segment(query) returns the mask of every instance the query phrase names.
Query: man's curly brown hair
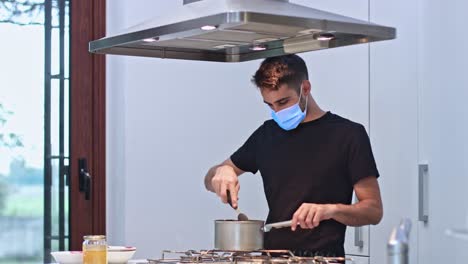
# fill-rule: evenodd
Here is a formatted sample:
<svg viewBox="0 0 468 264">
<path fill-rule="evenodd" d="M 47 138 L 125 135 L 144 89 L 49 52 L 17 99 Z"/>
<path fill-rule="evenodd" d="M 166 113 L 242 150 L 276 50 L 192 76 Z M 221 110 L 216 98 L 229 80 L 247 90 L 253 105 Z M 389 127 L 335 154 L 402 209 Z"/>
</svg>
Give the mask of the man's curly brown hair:
<svg viewBox="0 0 468 264">
<path fill-rule="evenodd" d="M 261 63 L 260 67 L 252 78 L 252 82 L 260 89 L 278 90 L 281 85 L 285 84 L 299 92 L 300 86 L 303 80 L 308 80 L 308 72 L 307 67 L 303 59 L 297 55 L 293 54 L 291 55 L 287 55 L 268 58 Z"/>
</svg>

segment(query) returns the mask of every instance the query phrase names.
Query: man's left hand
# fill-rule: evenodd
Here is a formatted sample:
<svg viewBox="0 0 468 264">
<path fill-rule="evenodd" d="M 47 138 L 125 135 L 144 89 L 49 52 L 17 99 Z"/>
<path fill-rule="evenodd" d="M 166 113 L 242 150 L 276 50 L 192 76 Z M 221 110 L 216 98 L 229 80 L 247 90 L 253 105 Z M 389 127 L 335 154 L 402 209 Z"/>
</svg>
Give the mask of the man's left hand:
<svg viewBox="0 0 468 264">
<path fill-rule="evenodd" d="M 299 224 L 302 229 L 311 229 L 317 227 L 321 221 L 331 219 L 337 210 L 337 206 L 334 204 L 323 204 L 303 203 L 299 208 L 293 215 L 291 228 L 294 232 Z"/>
</svg>

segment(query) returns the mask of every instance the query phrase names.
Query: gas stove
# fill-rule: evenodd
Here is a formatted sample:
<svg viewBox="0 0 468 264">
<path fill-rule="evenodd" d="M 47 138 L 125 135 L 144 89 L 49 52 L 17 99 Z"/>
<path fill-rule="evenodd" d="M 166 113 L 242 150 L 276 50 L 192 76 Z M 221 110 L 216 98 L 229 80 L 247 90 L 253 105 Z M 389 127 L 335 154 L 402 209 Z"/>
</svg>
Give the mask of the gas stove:
<svg viewBox="0 0 468 264">
<path fill-rule="evenodd" d="M 245 251 L 208 250 L 198 250 L 176 251 L 164 250 L 160 259 L 149 259 L 145 262 L 140 263 L 159 264 L 322 264 L 343 263 L 347 260 L 352 260 L 347 258 L 337 257 L 323 257 L 319 256 L 309 257 L 303 257 L 295 256 L 291 251 L 285 250 L 267 250 Z"/>
</svg>

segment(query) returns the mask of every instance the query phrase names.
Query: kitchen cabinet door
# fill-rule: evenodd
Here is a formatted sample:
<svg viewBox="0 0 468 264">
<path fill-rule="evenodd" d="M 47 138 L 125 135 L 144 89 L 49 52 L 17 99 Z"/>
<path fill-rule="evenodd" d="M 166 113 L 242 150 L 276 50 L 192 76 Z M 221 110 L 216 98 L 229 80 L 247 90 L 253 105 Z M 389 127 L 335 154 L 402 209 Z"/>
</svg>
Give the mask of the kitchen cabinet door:
<svg viewBox="0 0 468 264">
<path fill-rule="evenodd" d="M 392 229 L 399 224 L 402 217 L 409 218 L 413 221 L 413 229 L 410 235 L 410 263 L 417 263 L 417 228 L 415 224 L 417 217 L 417 180 L 418 116 L 417 112 L 418 92 L 417 56 L 418 52 L 418 31 L 414 25 L 418 12 L 417 3 L 400 0 L 392 1 L 383 1 L 371 0 L 370 5 L 370 20 L 375 23 L 387 25 L 397 28 L 397 39 L 370 44 L 370 134 L 374 153 L 381 177 L 379 179 L 384 211 L 384 216 L 380 224 L 371 227 L 370 248 L 371 264 L 381 264 L 386 258 L 386 245 Z"/>
<path fill-rule="evenodd" d="M 351 254 L 357 256 L 363 256 L 367 257 L 370 256 L 370 226 L 363 226 L 361 227 L 347 227 L 346 233 L 345 250 L 346 254 Z M 357 198 L 353 194 L 353 203 L 357 202 Z"/>
<path fill-rule="evenodd" d="M 340 49 L 333 49 L 312 53 L 301 54 L 309 67 L 310 79 L 312 86 L 312 94 L 319 105 L 325 110 L 329 110 L 332 112 L 356 122 L 363 124 L 368 130 L 369 126 L 369 95 L 368 72 L 368 47 L 365 45 L 347 47 Z M 368 247 L 369 227 L 357 228 L 349 227 L 347 233 L 345 241 L 345 248 L 346 252 L 352 254 L 369 256 Z M 355 246 L 355 239 L 361 240 L 364 246 Z M 354 234 L 361 234 L 361 238 L 355 238 Z"/>
<path fill-rule="evenodd" d="M 329 110 L 335 113 L 351 120 L 362 124 L 369 130 L 369 80 L 368 45 L 358 45 L 336 49 L 323 50 L 318 52 L 298 54 L 305 59 L 308 66 L 309 76 L 312 86 L 312 94 L 320 106 L 325 110 Z M 367 20 L 368 12 L 368 1 L 355 1 L 351 3 L 336 0 L 320 1 L 312 1 L 296 0 L 291 3 L 299 4 L 364 20 Z M 369 227 L 365 227 L 357 228 L 348 226 L 345 241 L 345 251 L 350 254 L 368 256 L 369 254 Z"/>
<path fill-rule="evenodd" d="M 361 256 L 366 257 L 370 256 L 369 246 L 370 246 L 370 226 L 364 226 L 362 227 L 348 227 L 346 231 L 345 252 L 348 254 L 352 254 L 356 256 Z"/>
<path fill-rule="evenodd" d="M 417 219 L 417 179 L 418 175 L 417 164 L 417 113 L 416 104 L 417 100 L 416 81 L 411 79 L 405 71 L 410 70 L 391 57 L 398 55 L 392 54 L 392 48 L 378 47 L 371 47 L 371 89 L 370 132 L 371 142 L 380 175 L 379 179 L 384 215 L 382 220 L 378 225 L 370 227 L 371 233 L 370 239 L 371 249 L 370 256 L 374 259 L 383 259 L 386 255 L 386 244 L 390 235 L 392 228 L 398 224 L 402 218 L 410 218 L 414 224 Z M 411 234 L 410 248 L 417 248 L 416 229 L 415 225 Z M 412 251 L 412 259 L 416 260 L 416 255 Z"/>
<path fill-rule="evenodd" d="M 369 78 L 368 45 L 353 46 L 327 50 L 301 55 L 306 58 L 309 69 L 312 86 L 312 93 L 320 106 L 325 110 L 329 110 L 351 120 L 363 124 L 369 131 Z M 367 20 L 368 16 L 368 0 L 360 0 L 347 3 L 339 0 L 320 0 L 311 2 L 307 0 L 293 0 L 292 3 L 299 4 L 363 20 Z M 369 226 L 362 227 L 348 227 L 345 240 L 345 253 L 357 255 L 369 256 Z"/>
<path fill-rule="evenodd" d="M 457 34 L 468 21 L 464 10 L 468 10 L 468 3 L 463 1 L 422 1 L 421 9 L 425 11 L 420 24 L 421 40 L 419 65 L 421 80 L 419 90 L 420 97 L 419 148 L 419 159 L 421 166 L 420 180 L 421 190 L 421 219 L 418 223 L 419 241 L 419 263 L 467 263 L 468 255 L 467 247 L 468 242 L 451 237 L 446 234 L 446 230 L 450 228 L 468 228 L 467 216 L 468 208 L 467 204 L 468 168 L 467 162 L 468 152 L 468 109 L 465 102 L 468 97 L 468 80 L 466 72 L 468 57 L 468 53 L 465 48 L 468 43 L 468 37 L 464 34 Z M 459 43 L 456 48 L 440 50 L 445 44 L 444 40 L 428 41 L 432 36 L 438 34 L 454 35 L 450 42 Z"/>
</svg>

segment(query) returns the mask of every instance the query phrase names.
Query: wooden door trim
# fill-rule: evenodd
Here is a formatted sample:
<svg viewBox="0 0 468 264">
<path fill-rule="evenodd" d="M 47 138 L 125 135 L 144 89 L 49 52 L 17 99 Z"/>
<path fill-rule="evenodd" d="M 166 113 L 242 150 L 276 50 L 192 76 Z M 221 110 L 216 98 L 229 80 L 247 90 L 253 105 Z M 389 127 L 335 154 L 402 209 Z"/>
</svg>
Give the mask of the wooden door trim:
<svg viewBox="0 0 468 264">
<path fill-rule="evenodd" d="M 71 19 L 70 26 L 71 33 L 70 38 L 70 149 L 70 250 L 81 250 L 83 235 L 92 234 L 106 234 L 106 191 L 105 166 L 106 162 L 105 153 L 105 129 L 106 125 L 105 112 L 105 59 L 103 55 L 95 55 L 88 52 L 88 42 L 105 36 L 105 23 L 106 13 L 105 0 L 71 0 L 70 15 Z M 88 169 L 92 178 L 91 199 L 86 201 L 83 193 L 78 190 L 78 158 L 86 158 L 88 162 Z"/>
</svg>

